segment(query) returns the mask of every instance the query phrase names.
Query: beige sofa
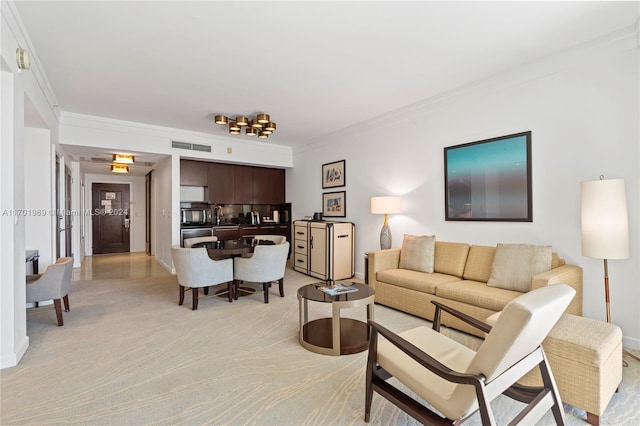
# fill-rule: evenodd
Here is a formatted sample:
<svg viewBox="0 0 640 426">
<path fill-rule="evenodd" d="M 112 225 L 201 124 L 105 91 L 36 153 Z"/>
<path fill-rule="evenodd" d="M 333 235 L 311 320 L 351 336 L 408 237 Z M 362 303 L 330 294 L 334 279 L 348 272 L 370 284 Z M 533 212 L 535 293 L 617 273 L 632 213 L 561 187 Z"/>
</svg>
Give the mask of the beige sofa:
<svg viewBox="0 0 640 426">
<path fill-rule="evenodd" d="M 496 247 L 475 245 L 463 243 L 435 241 L 433 257 L 433 273 L 400 268 L 402 249 L 398 248 L 368 252 L 368 284 L 375 289 L 375 302 L 433 321 L 434 307 L 431 300 L 439 301 L 478 319 L 484 320 L 493 314 L 502 310 L 507 303 L 523 292 L 486 285 L 491 276 Z M 534 275 L 531 279 L 530 290 L 554 283 L 565 283 L 576 289 L 576 294 L 565 313 L 582 316 L 582 268 L 575 265 L 568 265 L 553 252 L 550 270 Z M 460 320 L 443 313 L 442 321 L 444 325 L 483 337 L 484 335 Z"/>
</svg>

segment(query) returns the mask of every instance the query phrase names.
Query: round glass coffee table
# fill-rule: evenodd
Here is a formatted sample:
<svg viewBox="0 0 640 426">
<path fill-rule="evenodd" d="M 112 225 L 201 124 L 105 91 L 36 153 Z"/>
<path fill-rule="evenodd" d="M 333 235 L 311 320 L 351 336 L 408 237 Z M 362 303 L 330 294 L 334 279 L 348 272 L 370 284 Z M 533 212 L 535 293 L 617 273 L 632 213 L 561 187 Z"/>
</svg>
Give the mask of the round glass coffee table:
<svg viewBox="0 0 640 426">
<path fill-rule="evenodd" d="M 319 288 L 329 286 L 325 281 L 313 284 L 309 284 L 298 289 L 299 311 L 299 343 L 305 348 L 313 352 L 325 355 L 339 355 L 354 354 L 368 349 L 369 335 L 369 328 L 366 322 L 350 318 L 341 318 L 340 313 L 341 309 L 362 307 L 366 305 L 367 320 L 374 318 L 374 299 L 375 293 L 373 289 L 367 285 L 358 283 L 344 282 L 339 283 L 358 290 L 357 291 L 333 295 L 324 292 Z M 328 318 L 322 318 L 309 321 L 308 306 L 309 301 L 324 303 L 330 303 L 332 308 L 332 316 Z"/>
</svg>

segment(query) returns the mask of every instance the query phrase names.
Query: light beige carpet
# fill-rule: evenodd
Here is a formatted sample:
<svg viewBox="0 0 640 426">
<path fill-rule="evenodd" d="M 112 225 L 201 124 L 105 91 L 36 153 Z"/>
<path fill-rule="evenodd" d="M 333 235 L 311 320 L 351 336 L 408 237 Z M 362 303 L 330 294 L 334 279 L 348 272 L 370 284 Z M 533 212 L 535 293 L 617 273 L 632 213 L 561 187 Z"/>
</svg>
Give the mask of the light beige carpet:
<svg viewBox="0 0 640 426">
<path fill-rule="evenodd" d="M 264 304 L 260 293 L 229 303 L 223 298 L 201 299 L 198 311 L 191 311 L 190 292 L 183 306 L 177 305 L 178 287 L 175 277 L 145 279 L 78 281 L 73 283 L 70 295 L 71 312 L 64 313 L 65 326 L 57 328 L 53 307 L 29 310 L 27 316 L 30 348 L 18 366 L 1 371 L 1 425 L 44 424 L 126 425 L 159 424 L 274 425 L 340 425 L 363 424 L 365 353 L 340 357 L 322 356 L 303 349 L 298 342 L 298 313 L 297 288 L 316 280 L 288 269 L 285 281 L 285 298 L 279 298 L 276 286 L 271 291 L 270 304 Z M 601 420 L 603 425 L 640 425 L 640 364 L 630 360 L 630 367 L 624 369 L 624 381 Z M 371 425 L 416 425 L 415 421 L 377 395 L 374 399 Z M 401 331 L 425 322 L 419 319 L 376 304 L 375 318 L 392 330 Z M 493 405 L 500 424 L 505 424 L 519 404 L 505 398 Z M 565 405 L 568 424 L 584 424 L 584 412 Z M 310 304 L 311 315 L 328 316 L 331 312 L 325 304 Z M 476 339 L 456 332 L 449 332 L 470 345 L 478 344 Z M 365 319 L 365 312 L 363 308 L 349 311 L 349 316 Z M 468 424 L 479 424 L 479 419 L 474 417 Z M 543 423 L 552 423 L 551 415 Z"/>
</svg>

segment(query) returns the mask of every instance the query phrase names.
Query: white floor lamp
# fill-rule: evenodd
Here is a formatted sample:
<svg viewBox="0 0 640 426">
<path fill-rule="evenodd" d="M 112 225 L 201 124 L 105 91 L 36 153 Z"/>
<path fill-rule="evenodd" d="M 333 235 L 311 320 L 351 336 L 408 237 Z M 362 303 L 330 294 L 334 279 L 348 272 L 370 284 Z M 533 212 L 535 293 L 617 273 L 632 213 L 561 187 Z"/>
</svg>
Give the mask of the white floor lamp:
<svg viewBox="0 0 640 426">
<path fill-rule="evenodd" d="M 621 179 L 613 179 L 605 180 L 603 175 L 599 180 L 582 182 L 581 187 L 581 216 L 582 256 L 604 259 L 604 279 L 606 310 L 606 321 L 611 323 L 608 266 L 608 259 L 627 259 L 629 255 L 629 232 L 625 181 Z M 637 356 L 624 350 L 627 354 L 636 359 L 640 360 Z"/>
<path fill-rule="evenodd" d="M 402 212 L 402 201 L 401 197 L 387 196 L 381 197 L 371 197 L 371 214 L 384 214 L 384 223 L 380 235 L 380 249 L 387 249 L 391 248 L 392 242 L 392 237 L 390 229 L 388 225 L 388 214 L 397 214 Z"/>
</svg>

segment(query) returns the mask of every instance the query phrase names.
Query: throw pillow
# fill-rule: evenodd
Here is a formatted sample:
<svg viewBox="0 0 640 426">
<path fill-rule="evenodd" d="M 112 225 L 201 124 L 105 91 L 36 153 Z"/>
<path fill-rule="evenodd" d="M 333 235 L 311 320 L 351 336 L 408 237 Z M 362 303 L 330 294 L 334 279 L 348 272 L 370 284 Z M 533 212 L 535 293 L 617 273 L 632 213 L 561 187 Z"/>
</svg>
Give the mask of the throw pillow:
<svg viewBox="0 0 640 426">
<path fill-rule="evenodd" d="M 531 278 L 536 274 L 550 270 L 552 263 L 552 250 L 551 246 L 540 246 L 524 244 L 498 244 L 496 248 L 494 259 L 492 264 L 491 275 L 487 284 L 488 286 L 501 288 L 523 292 L 528 292 L 531 288 Z"/>
<path fill-rule="evenodd" d="M 400 255 L 399 268 L 413 270 L 422 272 L 433 273 L 434 270 L 435 236 L 417 236 L 405 234 Z"/>
</svg>

